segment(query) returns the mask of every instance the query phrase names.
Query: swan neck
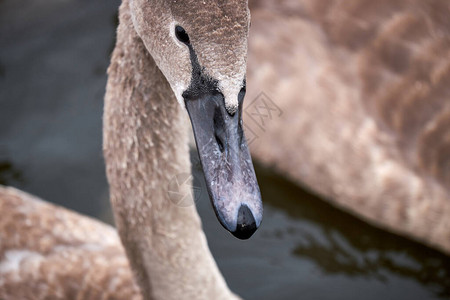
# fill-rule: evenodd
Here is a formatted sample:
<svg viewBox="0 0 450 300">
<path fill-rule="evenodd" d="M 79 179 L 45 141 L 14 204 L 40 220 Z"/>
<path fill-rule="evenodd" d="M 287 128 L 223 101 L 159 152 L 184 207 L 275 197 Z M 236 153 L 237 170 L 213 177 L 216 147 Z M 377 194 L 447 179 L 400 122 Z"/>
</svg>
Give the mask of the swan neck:
<svg viewBox="0 0 450 300">
<path fill-rule="evenodd" d="M 187 131 L 190 127 L 186 113 L 177 102 L 167 81 L 152 59 L 132 25 L 128 2 L 124 1 L 120 9 L 116 47 L 112 56 L 105 99 L 103 144 L 107 175 L 110 186 L 110 196 L 117 228 L 135 276 L 145 299 L 234 299 L 218 269 L 208 247 L 195 206 L 177 205 L 169 195 L 169 185 L 177 175 L 191 174 L 190 166 Z M 180 187 L 179 193 L 191 193 L 190 186 L 184 185 Z"/>
</svg>

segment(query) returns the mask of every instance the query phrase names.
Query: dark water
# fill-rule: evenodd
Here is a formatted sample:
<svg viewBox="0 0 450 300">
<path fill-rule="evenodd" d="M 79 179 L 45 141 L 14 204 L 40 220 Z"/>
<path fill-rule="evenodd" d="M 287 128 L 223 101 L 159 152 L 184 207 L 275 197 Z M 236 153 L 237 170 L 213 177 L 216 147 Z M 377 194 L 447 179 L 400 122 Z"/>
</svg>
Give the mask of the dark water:
<svg viewBox="0 0 450 300">
<path fill-rule="evenodd" d="M 107 66 L 114 39 L 115 15 L 119 1 L 55 0 L 0 0 L 0 184 L 10 184 L 49 200 L 89 215 L 108 220 L 107 189 L 101 151 L 101 117 Z M 245 242 L 237 240 L 223 230 L 217 221 L 207 199 L 202 197 L 197 204 L 212 251 L 228 283 L 234 291 L 248 299 L 450 299 L 450 258 L 414 242 L 376 229 L 332 207 L 269 170 L 257 166 L 257 174 L 264 200 L 265 210 L 263 225 L 251 240 Z M 195 153 L 193 159 L 197 185 L 203 185 Z"/>
</svg>

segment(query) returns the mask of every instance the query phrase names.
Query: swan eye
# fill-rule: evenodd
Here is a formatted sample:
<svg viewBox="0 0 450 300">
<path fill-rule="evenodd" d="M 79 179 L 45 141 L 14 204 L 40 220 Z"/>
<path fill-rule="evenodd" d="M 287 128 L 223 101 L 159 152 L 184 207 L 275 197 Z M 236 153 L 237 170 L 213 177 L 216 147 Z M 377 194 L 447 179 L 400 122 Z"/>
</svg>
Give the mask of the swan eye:
<svg viewBox="0 0 450 300">
<path fill-rule="evenodd" d="M 183 43 L 187 45 L 191 44 L 190 43 L 190 41 L 189 37 L 184 28 L 178 25 L 175 28 L 175 34 L 178 40 Z"/>
</svg>

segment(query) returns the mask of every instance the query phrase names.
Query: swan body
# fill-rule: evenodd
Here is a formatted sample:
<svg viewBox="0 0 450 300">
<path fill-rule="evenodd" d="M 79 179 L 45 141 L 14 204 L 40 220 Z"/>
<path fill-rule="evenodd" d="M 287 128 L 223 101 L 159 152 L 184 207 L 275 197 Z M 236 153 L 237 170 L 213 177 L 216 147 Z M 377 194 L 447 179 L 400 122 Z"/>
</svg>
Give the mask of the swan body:
<svg viewBox="0 0 450 300">
<path fill-rule="evenodd" d="M 68 210 L 43 201 L 26 193 L 10 187 L 0 187 L 0 209 L 2 216 L 0 223 L 0 299 L 12 299 L 121 299 L 139 300 L 143 299 L 138 287 L 133 279 L 130 267 L 116 230 L 110 226 Z"/>
<path fill-rule="evenodd" d="M 298 183 L 304 184 L 338 206 L 359 216 L 373 224 L 420 241 L 450 254 L 450 25 L 449 21 L 450 5 L 448 1 L 280 1 L 261 0 L 250 2 L 252 25 L 250 30 L 247 104 L 263 92 L 277 107 L 270 118 L 266 117 L 263 129 L 253 123 L 251 106 L 246 109 L 246 123 L 258 136 L 251 145 L 252 155 L 260 161 L 272 166 Z M 263 107 L 259 113 L 269 115 Z M 268 41 L 275 46 L 267 47 Z"/>
</svg>

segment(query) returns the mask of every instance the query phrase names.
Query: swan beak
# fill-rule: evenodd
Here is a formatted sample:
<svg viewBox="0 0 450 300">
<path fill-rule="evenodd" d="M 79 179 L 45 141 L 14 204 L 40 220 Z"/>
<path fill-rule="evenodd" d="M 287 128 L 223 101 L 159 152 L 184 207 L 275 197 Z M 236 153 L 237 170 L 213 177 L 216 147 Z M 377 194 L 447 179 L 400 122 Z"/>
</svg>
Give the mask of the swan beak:
<svg viewBox="0 0 450 300">
<path fill-rule="evenodd" d="M 236 237 L 240 239 L 249 239 L 261 224 L 263 210 L 260 192 L 247 144 L 242 127 L 242 100 L 237 111 L 233 115 L 227 112 L 222 94 L 218 93 L 211 93 L 192 99 L 185 100 L 186 107 L 189 114 L 193 129 L 199 155 L 206 181 L 207 189 L 217 217 L 221 224 Z"/>
</svg>

